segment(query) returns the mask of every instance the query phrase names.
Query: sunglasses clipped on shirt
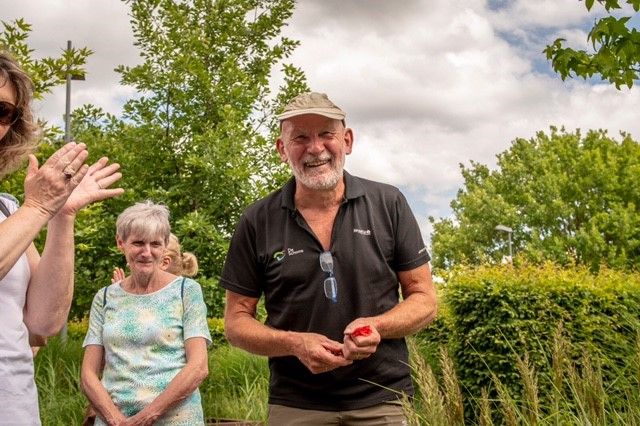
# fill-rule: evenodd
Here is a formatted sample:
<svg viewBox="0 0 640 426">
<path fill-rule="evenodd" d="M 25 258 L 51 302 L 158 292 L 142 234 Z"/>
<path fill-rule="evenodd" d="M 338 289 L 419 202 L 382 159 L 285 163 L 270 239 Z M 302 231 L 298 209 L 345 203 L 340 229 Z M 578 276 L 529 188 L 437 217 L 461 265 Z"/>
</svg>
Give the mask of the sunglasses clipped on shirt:
<svg viewBox="0 0 640 426">
<path fill-rule="evenodd" d="M 324 291 L 326 298 L 330 300 L 334 303 L 337 303 L 337 294 L 338 296 L 337 281 L 333 272 L 333 258 L 331 252 L 325 251 L 320 254 L 319 259 L 320 265 L 322 270 L 326 273 L 327 277 L 323 280 Z"/>
<path fill-rule="evenodd" d="M 4 101 L 0 101 L 0 124 L 5 125 L 11 125 L 15 123 L 21 116 L 21 112 L 19 108 L 9 102 Z"/>
</svg>

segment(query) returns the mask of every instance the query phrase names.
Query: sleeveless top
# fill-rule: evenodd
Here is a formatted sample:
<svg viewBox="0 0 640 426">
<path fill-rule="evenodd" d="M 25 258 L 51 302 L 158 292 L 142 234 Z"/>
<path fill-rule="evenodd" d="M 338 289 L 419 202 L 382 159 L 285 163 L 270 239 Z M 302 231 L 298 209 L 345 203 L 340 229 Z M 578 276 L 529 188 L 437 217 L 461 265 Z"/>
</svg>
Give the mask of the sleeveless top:
<svg viewBox="0 0 640 426">
<path fill-rule="evenodd" d="M 26 255 L 23 253 L 16 263 L 0 281 L 0 425 L 18 425 L 23 426 L 40 425 L 37 391 L 34 380 L 33 356 L 28 343 L 28 331 L 23 319 L 23 312 L 30 273 Z M 1 193 L 2 201 L 12 214 L 18 207 L 17 202 L 14 198 Z M 0 211 L 0 223 L 6 219 L 5 215 Z"/>
</svg>

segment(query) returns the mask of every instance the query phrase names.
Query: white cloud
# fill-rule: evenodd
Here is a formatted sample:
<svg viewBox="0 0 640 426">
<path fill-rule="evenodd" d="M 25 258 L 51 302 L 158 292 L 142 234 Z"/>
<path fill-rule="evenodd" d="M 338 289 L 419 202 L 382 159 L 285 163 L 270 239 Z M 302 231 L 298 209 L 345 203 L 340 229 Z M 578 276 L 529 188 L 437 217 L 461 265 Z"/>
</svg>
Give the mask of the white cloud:
<svg viewBox="0 0 640 426">
<path fill-rule="evenodd" d="M 529 138 L 553 124 L 569 129 L 607 128 L 614 137 L 621 129 L 640 136 L 640 121 L 636 119 L 640 104 L 638 88 L 618 91 L 607 85 L 593 85 L 578 79 L 565 82 L 548 71 L 541 49 L 558 37 L 565 37 L 573 47 L 586 48 L 586 27 L 593 21 L 594 13 L 587 14 L 583 3 L 572 0 L 520 0 L 492 2 L 498 6 L 489 8 L 487 0 L 406 0 L 398 3 L 385 0 L 301 0 L 285 33 L 302 42 L 290 62 L 303 68 L 313 89 L 325 92 L 348 112 L 348 124 L 355 129 L 356 142 L 353 154 L 347 159 L 347 168 L 354 173 L 400 186 L 408 194 L 424 233 L 429 231 L 427 215 L 444 216 L 450 214 L 449 204 L 462 182 L 458 165 L 472 160 L 494 165 L 496 154 L 506 149 L 515 137 Z M 88 80 L 74 84 L 73 105 L 89 102 L 116 113 L 123 100 L 133 95 L 130 88 L 121 88 L 113 68 L 118 64 L 135 64 L 138 60 L 125 3 L 114 1 L 68 0 L 64 1 L 24 0 L 4 5 L 3 20 L 23 16 L 34 25 L 32 43 L 39 55 L 57 54 L 70 38 L 78 46 L 85 45 L 97 52 L 90 58 Z M 65 106 L 63 88 L 40 105 L 40 114 L 60 119 Z"/>
<path fill-rule="evenodd" d="M 509 31 L 517 28 L 534 29 L 542 27 L 551 28 L 564 27 L 570 25 L 579 25 L 587 19 L 587 12 L 583 3 L 579 3 L 574 0 L 540 0 L 535 2 L 524 0 L 507 1 L 505 6 L 490 14 L 497 29 L 503 31 Z"/>
<path fill-rule="evenodd" d="M 132 89 L 119 86 L 119 75 L 113 71 L 118 64 L 133 65 L 139 62 L 137 49 L 133 45 L 133 34 L 129 22 L 128 7 L 123 1 L 65 0 L 23 0 L 3 4 L 3 19 L 6 23 L 22 17 L 33 27 L 28 42 L 33 49 L 35 58 L 47 56 L 58 57 L 67 46 L 67 40 L 71 40 L 74 48 L 86 47 L 95 52 L 88 59 L 86 81 L 73 81 L 71 105 L 76 107 L 85 103 L 91 103 L 113 113 L 119 113 L 124 99 L 131 97 Z M 58 87 L 42 101 L 35 105 L 36 112 L 49 121 L 62 126 L 66 95 L 64 87 Z"/>
</svg>

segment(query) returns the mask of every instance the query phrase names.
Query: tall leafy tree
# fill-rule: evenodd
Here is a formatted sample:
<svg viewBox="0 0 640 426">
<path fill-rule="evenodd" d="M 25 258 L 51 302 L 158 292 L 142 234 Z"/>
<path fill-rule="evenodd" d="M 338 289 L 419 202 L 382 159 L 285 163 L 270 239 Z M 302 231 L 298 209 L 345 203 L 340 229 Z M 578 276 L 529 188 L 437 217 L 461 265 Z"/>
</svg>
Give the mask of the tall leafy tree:
<svg viewBox="0 0 640 426">
<path fill-rule="evenodd" d="M 631 20 L 634 15 L 625 13 L 630 7 L 637 13 L 640 9 L 640 0 L 597 0 L 600 5 L 605 9 L 608 15 L 596 20 L 588 36 L 588 41 L 593 45 L 593 52 L 565 47 L 565 40 L 561 38 L 557 39 L 543 51 L 551 62 L 553 69 L 561 75 L 562 79 L 573 76 L 587 78 L 597 75 L 615 85 L 619 89 L 623 84 L 631 88 L 634 82 L 640 78 L 640 32 L 634 26 Z M 592 9 L 596 0 L 585 0 L 584 4 L 588 11 Z M 622 16 L 615 16 L 611 13 L 622 14 Z"/>
<path fill-rule="evenodd" d="M 67 73 L 76 74 L 84 73 L 84 68 L 87 59 L 93 52 L 87 48 L 73 48 L 69 50 L 65 49 L 59 57 L 44 57 L 36 60 L 34 50 L 29 46 L 28 41 L 32 26 L 22 19 L 17 19 L 13 21 L 2 21 L 3 30 L 0 34 L 0 47 L 11 53 L 30 76 L 34 86 L 34 98 L 43 100 L 50 91 L 55 87 L 65 83 Z M 38 119 L 42 130 L 40 143 L 36 154 L 41 164 L 56 150 L 60 147 L 62 132 L 58 127 L 48 125 L 43 119 Z M 25 174 L 24 168 L 0 180 L 0 191 L 10 193 L 22 199 Z M 101 222 L 106 223 L 102 209 L 102 202 L 87 208 L 83 215 L 96 218 L 95 223 Z M 47 231 L 43 231 L 35 243 L 42 248 Z M 85 228 L 76 228 L 78 235 L 82 238 Z M 77 252 L 82 253 L 82 248 L 88 245 L 84 243 Z M 76 283 L 86 283 L 81 279 L 76 279 Z M 85 303 L 90 303 L 90 299 L 84 297 Z"/>
<path fill-rule="evenodd" d="M 10 52 L 30 76 L 34 85 L 34 95 L 35 99 L 41 99 L 55 87 L 65 82 L 67 73 L 76 74 L 83 74 L 86 60 L 93 52 L 87 48 L 73 48 L 69 50 L 65 49 L 60 57 L 46 57 L 39 59 L 34 58 L 34 51 L 28 44 L 28 38 L 32 28 L 24 19 L 20 18 L 13 21 L 1 21 L 3 29 L 0 33 L 0 47 Z"/>
<path fill-rule="evenodd" d="M 434 229 L 432 241 L 435 267 L 446 268 L 459 264 L 476 264 L 499 261 L 508 251 L 506 235 L 494 229 L 499 223 L 513 228 L 513 245 L 516 255 L 535 262 L 549 260 L 562 264 L 582 263 L 596 271 L 601 265 L 624 269 L 634 269 L 640 267 L 640 145 L 625 134 L 620 141 L 610 138 L 605 131 L 590 131 L 584 136 L 578 131 L 573 133 L 551 128 L 550 133 L 541 132 L 529 140 L 516 139 L 509 149 L 498 155 L 497 170 L 491 171 L 485 164 L 473 163 L 468 167 L 461 166 L 465 184 L 451 204 L 454 214 L 452 218 L 438 220 L 431 218 Z"/>
<path fill-rule="evenodd" d="M 273 141 L 277 131 L 276 111 L 293 96 L 308 88 L 301 70 L 285 62 L 298 43 L 280 35 L 293 11 L 294 0 L 129 0 L 134 37 L 143 62 L 135 67 L 118 66 L 122 83 L 136 88 L 139 95 L 125 104 L 123 117 L 114 117 L 90 105 L 74 111 L 73 134 L 91 146 L 91 153 L 107 156 L 123 165 L 126 195 L 110 202 L 106 208 L 113 219 L 106 225 L 88 211 L 83 229 L 86 246 L 79 267 L 91 289 L 78 296 L 78 312 L 86 306 L 87 300 L 108 277 L 111 268 L 122 259 L 113 249 L 114 217 L 127 205 L 147 198 L 166 203 L 171 209 L 174 228 L 185 248 L 196 253 L 202 270 L 199 278 L 214 314 L 220 314 L 222 295 L 215 284 L 222 265 L 230 237 L 240 213 L 251 202 L 279 186 L 287 175 L 275 153 Z M 284 83 L 273 93 L 271 87 L 272 75 L 279 65 Z"/>
<path fill-rule="evenodd" d="M 34 56 L 34 50 L 29 46 L 28 41 L 32 26 L 23 19 L 19 18 L 12 21 L 1 21 L 2 31 L 0 31 L 0 48 L 10 53 L 30 76 L 34 87 L 33 95 L 35 99 L 42 99 L 51 92 L 53 88 L 65 83 L 67 73 L 76 74 L 83 73 L 87 58 L 93 53 L 87 48 L 73 48 L 69 50 L 65 49 L 59 57 L 44 57 L 37 60 Z M 36 154 L 41 163 L 55 151 L 62 131 L 57 127 L 48 125 L 44 120 L 38 118 L 41 131 L 41 137 L 39 149 Z M 20 198 L 22 197 L 25 171 L 21 170 L 9 176 L 5 176 L 0 183 L 0 191 L 10 193 Z"/>
</svg>

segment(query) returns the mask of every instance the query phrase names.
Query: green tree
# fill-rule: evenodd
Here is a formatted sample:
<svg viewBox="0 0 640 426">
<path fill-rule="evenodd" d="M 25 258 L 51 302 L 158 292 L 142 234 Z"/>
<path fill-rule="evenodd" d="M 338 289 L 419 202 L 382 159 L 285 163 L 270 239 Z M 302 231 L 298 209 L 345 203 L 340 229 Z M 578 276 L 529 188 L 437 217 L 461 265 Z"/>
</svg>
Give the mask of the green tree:
<svg viewBox="0 0 640 426">
<path fill-rule="evenodd" d="M 202 270 L 197 280 L 204 286 L 205 296 L 213 314 L 221 315 L 223 293 L 216 285 L 233 229 L 242 210 L 253 201 L 281 185 L 288 173 L 275 154 L 273 142 L 278 129 L 274 113 L 290 98 L 307 89 L 304 74 L 297 68 L 284 62 L 298 43 L 279 34 L 293 12 L 294 0 L 137 0 L 129 1 L 133 31 L 143 62 L 135 67 L 118 66 L 122 83 L 136 88 L 139 96 L 125 103 L 123 117 L 114 117 L 89 104 L 73 113 L 73 135 L 89 145 L 92 155 L 105 155 L 123 165 L 125 196 L 105 203 L 102 215 L 89 210 L 79 218 L 78 261 L 79 285 L 73 313 L 79 314 L 86 309 L 95 291 L 107 282 L 113 266 L 122 263 L 122 257 L 114 250 L 115 216 L 130 204 L 147 198 L 166 203 L 170 207 L 174 232 L 179 236 L 184 247 L 197 255 Z M 271 90 L 270 83 L 275 66 L 281 66 L 283 83 L 274 94 Z"/>
<path fill-rule="evenodd" d="M 47 57 L 38 60 L 33 57 L 34 50 L 30 48 L 27 42 L 31 27 L 24 19 L 19 18 L 11 22 L 2 21 L 3 30 L 0 34 L 0 47 L 9 51 L 20 64 L 23 69 L 30 75 L 34 85 L 34 97 L 41 100 L 44 95 L 50 93 L 53 88 L 64 83 L 68 72 L 72 74 L 83 74 L 87 57 L 93 53 L 89 48 L 73 48 L 69 50 L 65 49 L 59 58 Z"/>
<path fill-rule="evenodd" d="M 513 247 L 516 254 L 534 262 L 549 260 L 565 265 L 575 263 L 584 264 L 596 271 L 602 264 L 621 269 L 634 269 L 640 266 L 640 145 L 625 134 L 620 142 L 610 138 L 605 131 L 589 131 L 585 137 L 578 131 L 572 133 L 552 127 L 549 134 L 541 132 L 529 140 L 516 139 L 509 149 L 498 155 L 497 169 L 493 172 L 485 165 L 473 163 L 468 167 L 461 166 L 464 184 L 451 204 L 454 214 L 452 218 L 438 220 L 430 218 L 434 228 L 432 240 L 435 267 L 446 268 L 460 264 L 472 265 L 498 261 L 509 252 L 505 234 L 494 229 L 499 223 L 513 228 Z"/>
<path fill-rule="evenodd" d="M 83 74 L 87 58 L 94 52 L 85 47 L 81 48 L 64 49 L 60 57 L 46 57 L 39 59 L 34 58 L 34 50 L 28 46 L 28 39 L 32 26 L 26 22 L 21 17 L 12 21 L 2 21 L 2 32 L 0 32 L 0 48 L 10 53 L 27 73 L 31 77 L 34 87 L 34 99 L 42 99 L 55 87 L 65 83 L 67 73 L 76 74 Z M 47 158 L 53 152 L 61 132 L 59 128 L 49 125 L 39 117 L 38 119 L 42 132 L 40 151 L 37 155 L 40 160 Z M 2 187 L 15 195 L 21 196 L 24 173 L 19 173 L 4 181 Z"/>
<path fill-rule="evenodd" d="M 574 76 L 586 78 L 599 74 L 603 80 L 607 80 L 619 89 L 622 84 L 632 88 L 634 80 L 638 80 L 640 69 L 640 33 L 630 22 L 632 15 L 626 15 L 617 17 L 610 14 L 619 11 L 630 5 L 636 13 L 640 10 L 640 0 L 597 0 L 604 8 L 609 15 L 596 20 L 588 35 L 588 41 L 592 44 L 594 52 L 590 53 L 584 50 L 576 50 L 564 46 L 565 39 L 559 38 L 545 48 L 544 52 L 552 64 L 553 69 L 564 79 Z M 585 0 L 585 7 L 590 11 L 594 5 L 595 0 Z"/>
<path fill-rule="evenodd" d="M 34 98 L 43 99 L 53 88 L 66 82 L 66 76 L 68 72 L 72 74 L 84 73 L 84 68 L 87 58 L 93 52 L 87 48 L 74 48 L 63 51 L 60 57 L 46 57 L 39 59 L 34 58 L 34 49 L 29 47 L 28 40 L 32 27 L 22 19 L 19 18 L 12 22 L 2 21 L 3 30 L 0 34 L 0 47 L 11 53 L 30 76 L 34 86 Z M 38 119 L 42 132 L 40 143 L 36 155 L 41 164 L 60 147 L 62 132 L 58 127 L 48 125 L 43 119 Z M 24 186 L 25 169 L 17 171 L 0 182 L 0 191 L 10 193 L 22 200 Z M 101 205 L 88 207 L 86 215 L 101 217 Z M 42 248 L 46 234 L 45 229 L 35 242 L 38 247 Z M 80 229 L 78 233 L 81 237 L 84 231 Z"/>
</svg>

